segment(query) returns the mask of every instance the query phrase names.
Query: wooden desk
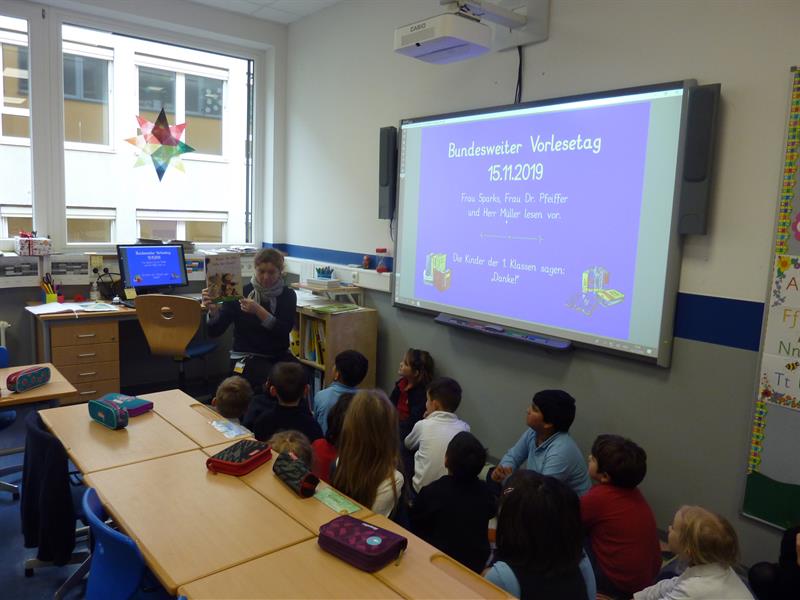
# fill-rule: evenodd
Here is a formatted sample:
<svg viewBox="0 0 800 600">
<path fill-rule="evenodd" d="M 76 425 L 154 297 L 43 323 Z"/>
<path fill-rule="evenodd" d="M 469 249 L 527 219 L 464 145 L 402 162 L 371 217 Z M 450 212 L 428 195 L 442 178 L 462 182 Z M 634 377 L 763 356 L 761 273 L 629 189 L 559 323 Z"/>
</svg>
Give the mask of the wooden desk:
<svg viewBox="0 0 800 600">
<path fill-rule="evenodd" d="M 76 388 L 68 382 L 66 378 L 50 363 L 41 363 L 36 365 L 29 365 L 4 368 L 0 368 L 0 409 L 22 404 L 27 404 L 49 400 L 55 400 L 71 396 L 76 393 Z M 6 379 L 11 373 L 34 366 L 48 366 L 51 371 L 51 379 L 47 384 L 22 393 L 10 392 L 6 385 Z"/>
<path fill-rule="evenodd" d="M 152 412 L 130 418 L 128 426 L 121 430 L 111 430 L 90 419 L 86 403 L 43 410 L 38 412 L 48 428 L 63 444 L 72 460 L 83 473 L 88 473 L 197 449 L 197 444 L 182 434 L 160 416 Z"/>
<path fill-rule="evenodd" d="M 52 362 L 62 370 L 66 379 L 78 389 L 72 395 L 62 399 L 62 404 L 82 402 L 113 392 L 120 392 L 119 320 L 136 319 L 136 310 L 121 307 L 119 311 L 105 312 L 78 312 L 76 316 L 73 312 L 42 315 L 31 315 L 32 329 L 32 339 L 36 339 L 36 361 Z"/>
<path fill-rule="evenodd" d="M 85 478 L 88 485 L 96 489 L 104 505 L 129 536 L 135 540 L 148 565 L 171 594 L 175 594 L 179 586 L 308 539 L 313 535 L 255 491 L 235 477 L 211 474 L 205 467 L 206 455 L 198 450 L 88 474 Z"/>
<path fill-rule="evenodd" d="M 378 526 L 398 533 L 408 538 L 408 547 L 399 564 L 393 563 L 376 572 L 375 576 L 388 586 L 406 598 L 417 599 L 447 598 L 454 599 L 479 598 L 514 598 L 506 592 L 382 515 L 374 515 L 364 520 Z"/>
<path fill-rule="evenodd" d="M 235 438 L 226 438 L 224 434 L 213 427 L 211 423 L 216 420 L 224 420 L 221 416 L 209 407 L 198 402 L 190 396 L 179 390 L 171 390 L 139 396 L 154 403 L 154 411 L 201 447 L 230 443 L 236 440 L 251 437 L 251 432 Z"/>
<path fill-rule="evenodd" d="M 355 568 L 319 548 L 316 539 L 312 539 L 182 586 L 179 592 L 192 600 L 230 598 L 243 599 L 284 598 L 359 598 L 372 599 L 400 597 L 372 575 Z"/>
<path fill-rule="evenodd" d="M 278 454 L 273 453 L 273 459 L 246 475 L 239 477 L 243 482 L 254 489 L 297 521 L 305 526 L 314 534 L 318 534 L 320 526 L 330 521 L 339 515 L 326 505 L 314 498 L 300 498 L 272 472 L 272 466 Z M 358 512 L 352 514 L 354 518 L 365 519 L 375 513 L 362 506 Z M 222 450 L 230 444 L 224 444 L 219 446 L 204 448 L 204 452 L 210 456 Z M 331 487 L 322 480 L 317 489 L 323 489 Z"/>
</svg>

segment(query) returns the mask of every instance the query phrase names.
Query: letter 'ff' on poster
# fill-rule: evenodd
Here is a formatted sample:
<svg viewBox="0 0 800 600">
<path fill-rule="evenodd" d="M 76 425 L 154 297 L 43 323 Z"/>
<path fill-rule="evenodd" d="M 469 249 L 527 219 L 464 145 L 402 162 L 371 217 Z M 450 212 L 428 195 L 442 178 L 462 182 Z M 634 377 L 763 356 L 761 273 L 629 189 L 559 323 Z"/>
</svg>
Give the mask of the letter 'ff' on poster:
<svg viewBox="0 0 800 600">
<path fill-rule="evenodd" d="M 773 354 L 790 357 L 800 358 L 800 256 L 778 255 L 775 260 L 771 290 L 765 339 L 763 352 Z"/>
</svg>

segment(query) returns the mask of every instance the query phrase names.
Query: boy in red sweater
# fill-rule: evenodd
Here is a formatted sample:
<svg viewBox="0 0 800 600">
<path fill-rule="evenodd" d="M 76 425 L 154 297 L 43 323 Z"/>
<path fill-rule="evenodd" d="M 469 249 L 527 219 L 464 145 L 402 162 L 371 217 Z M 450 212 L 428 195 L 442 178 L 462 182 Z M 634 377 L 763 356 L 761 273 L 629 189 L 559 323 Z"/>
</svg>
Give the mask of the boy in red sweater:
<svg viewBox="0 0 800 600">
<path fill-rule="evenodd" d="M 620 436 L 606 434 L 598 436 L 593 445 L 588 461 L 589 476 L 595 484 L 581 499 L 581 518 L 588 537 L 587 547 L 597 582 L 597 591 L 615 598 L 631 598 L 634 593 L 652 584 L 661 567 L 661 555 L 655 519 L 652 510 L 637 487 L 646 475 L 646 452 L 633 442 Z"/>
</svg>

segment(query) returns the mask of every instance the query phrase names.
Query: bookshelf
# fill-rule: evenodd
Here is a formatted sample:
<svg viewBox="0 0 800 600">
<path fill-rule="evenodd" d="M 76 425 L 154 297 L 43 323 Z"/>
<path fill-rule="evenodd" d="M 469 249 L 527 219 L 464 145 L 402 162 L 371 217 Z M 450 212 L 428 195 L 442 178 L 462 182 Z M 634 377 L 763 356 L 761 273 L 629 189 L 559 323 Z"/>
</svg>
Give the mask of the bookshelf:
<svg viewBox="0 0 800 600">
<path fill-rule="evenodd" d="M 322 387 L 328 386 L 333 381 L 334 359 L 339 352 L 350 349 L 360 351 L 369 360 L 369 369 L 361 387 L 375 387 L 377 332 L 377 313 L 375 309 L 361 307 L 354 310 L 329 314 L 317 312 L 311 307 L 297 307 L 297 326 L 293 334 L 295 340 L 292 346 L 293 353 L 305 364 L 319 371 L 322 377 Z"/>
</svg>

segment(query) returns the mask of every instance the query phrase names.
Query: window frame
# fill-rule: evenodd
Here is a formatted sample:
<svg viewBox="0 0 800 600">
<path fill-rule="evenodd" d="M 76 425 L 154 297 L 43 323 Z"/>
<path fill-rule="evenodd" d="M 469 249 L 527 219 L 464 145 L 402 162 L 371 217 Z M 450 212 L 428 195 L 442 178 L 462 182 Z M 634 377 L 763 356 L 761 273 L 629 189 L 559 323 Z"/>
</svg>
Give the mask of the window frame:
<svg viewBox="0 0 800 600">
<path fill-rule="evenodd" d="M 276 102 L 276 50 L 268 44 L 247 40 L 241 45 L 223 41 L 211 31 L 194 28 L 191 33 L 176 30 L 172 23 L 166 23 L 161 27 L 141 23 L 136 16 L 113 18 L 15 0 L 4 0 L 2 15 L 28 20 L 29 73 L 29 98 L 31 119 L 30 136 L 32 172 L 31 190 L 34 227 L 39 231 L 49 232 L 55 252 L 111 251 L 115 244 L 67 244 L 65 183 L 62 26 L 67 25 L 113 32 L 121 35 L 223 54 L 251 61 L 256 78 L 252 90 L 253 103 L 251 152 L 248 162 L 252 164 L 252 188 L 251 203 L 245 212 L 250 221 L 249 241 L 232 243 L 259 247 L 266 231 L 274 232 L 275 198 L 277 187 L 275 158 L 267 163 L 266 156 L 274 153 L 277 142 L 274 131 Z M 0 239 L 0 250 L 12 249 L 12 239 Z M 218 248 L 228 244 L 200 243 L 197 247 Z M 52 72 L 53 77 L 35 77 L 36 73 Z M 205 155 L 206 160 L 214 160 L 215 155 Z"/>
</svg>

